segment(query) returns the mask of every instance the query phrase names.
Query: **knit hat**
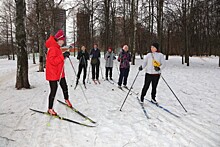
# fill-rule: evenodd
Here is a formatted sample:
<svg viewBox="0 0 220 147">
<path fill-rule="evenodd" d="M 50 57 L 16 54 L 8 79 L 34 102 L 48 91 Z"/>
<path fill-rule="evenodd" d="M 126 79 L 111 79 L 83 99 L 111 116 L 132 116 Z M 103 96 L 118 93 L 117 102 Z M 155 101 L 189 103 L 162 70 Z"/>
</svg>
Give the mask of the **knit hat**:
<svg viewBox="0 0 220 147">
<path fill-rule="evenodd" d="M 65 40 L 65 36 L 63 30 L 59 30 L 55 35 L 56 36 L 54 36 L 56 40 L 63 40 L 64 41 Z"/>
<path fill-rule="evenodd" d="M 150 46 L 154 46 L 158 51 L 159 49 L 159 43 L 155 43 L 157 42 L 151 44 L 153 45 Z"/>
</svg>

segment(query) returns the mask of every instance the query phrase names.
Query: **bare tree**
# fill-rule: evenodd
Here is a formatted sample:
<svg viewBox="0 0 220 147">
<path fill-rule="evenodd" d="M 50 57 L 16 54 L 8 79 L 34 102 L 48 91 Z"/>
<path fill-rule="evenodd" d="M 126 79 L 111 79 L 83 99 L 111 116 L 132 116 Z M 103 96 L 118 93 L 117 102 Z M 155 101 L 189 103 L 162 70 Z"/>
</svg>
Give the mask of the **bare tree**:
<svg viewBox="0 0 220 147">
<path fill-rule="evenodd" d="M 15 0 L 16 4 L 16 34 L 17 52 L 17 68 L 16 83 L 15 87 L 18 89 L 25 88 L 30 88 L 30 86 L 28 78 L 28 60 L 26 46 L 26 38 L 25 25 L 26 9 L 26 5 L 25 0 Z"/>
</svg>

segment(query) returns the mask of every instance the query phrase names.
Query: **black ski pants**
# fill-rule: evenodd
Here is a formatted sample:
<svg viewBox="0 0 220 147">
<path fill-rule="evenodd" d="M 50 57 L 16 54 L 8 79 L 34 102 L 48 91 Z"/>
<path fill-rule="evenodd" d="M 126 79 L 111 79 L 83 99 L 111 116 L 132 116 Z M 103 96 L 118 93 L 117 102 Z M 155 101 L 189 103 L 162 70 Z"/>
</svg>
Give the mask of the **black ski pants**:
<svg viewBox="0 0 220 147">
<path fill-rule="evenodd" d="M 50 89 L 49 100 L 49 104 L 48 108 L 51 109 L 53 108 L 53 104 L 56 93 L 57 92 L 58 84 L 59 81 L 49 81 Z M 65 100 L 69 98 L 68 92 L 68 88 L 65 77 L 63 78 L 61 78 L 60 83 L 60 85 L 62 89 L 64 97 Z"/>
<path fill-rule="evenodd" d="M 127 83 L 127 79 L 129 74 L 129 70 L 131 69 L 128 68 L 120 68 L 120 72 L 118 84 L 120 86 L 121 86 L 123 81 L 123 85 L 125 85 L 126 87 Z"/>
<path fill-rule="evenodd" d="M 78 71 L 77 78 L 80 79 L 80 76 L 83 69 L 83 83 L 85 83 L 86 76 L 87 70 L 87 66 L 84 64 L 79 64 L 78 69 Z"/>
<path fill-rule="evenodd" d="M 106 78 L 108 78 L 108 72 L 111 79 L 112 77 L 112 67 L 106 67 Z"/>
<path fill-rule="evenodd" d="M 150 74 L 146 73 L 145 76 L 145 81 L 144 85 L 142 89 L 141 97 L 141 101 L 144 101 L 144 97 L 146 94 L 149 87 L 150 83 L 152 84 L 152 88 L 151 97 L 153 99 L 155 99 L 156 95 L 156 90 L 160 76 L 160 74 Z"/>
<path fill-rule="evenodd" d="M 93 80 L 97 79 L 98 81 L 99 77 L 99 65 L 101 64 L 98 63 L 96 64 L 91 64 L 92 68 L 92 78 Z"/>
</svg>

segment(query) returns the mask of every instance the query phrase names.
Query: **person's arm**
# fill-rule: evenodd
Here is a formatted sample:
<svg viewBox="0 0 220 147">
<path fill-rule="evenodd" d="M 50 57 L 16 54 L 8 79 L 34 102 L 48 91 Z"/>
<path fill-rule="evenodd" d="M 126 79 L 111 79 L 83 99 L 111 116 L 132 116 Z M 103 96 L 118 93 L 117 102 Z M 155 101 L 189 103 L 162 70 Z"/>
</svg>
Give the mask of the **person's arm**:
<svg viewBox="0 0 220 147">
<path fill-rule="evenodd" d="M 93 49 L 91 49 L 89 56 L 90 54 L 90 58 L 94 57 L 93 56 Z"/>
<path fill-rule="evenodd" d="M 164 60 L 164 56 L 161 52 L 160 61 L 161 64 L 160 69 L 164 69 L 166 65 L 165 58 Z"/>
<path fill-rule="evenodd" d="M 79 60 L 80 59 L 82 55 L 81 52 L 78 52 L 77 59 Z"/>
<path fill-rule="evenodd" d="M 129 54 L 129 62 L 131 62 L 131 61 L 132 56 L 130 52 Z"/>
<path fill-rule="evenodd" d="M 114 52 L 113 55 L 113 60 L 117 59 L 116 58 Z"/>
<path fill-rule="evenodd" d="M 100 60 L 101 57 L 100 50 L 98 48 L 99 53 L 98 51 L 98 57 Z"/>
<path fill-rule="evenodd" d="M 122 52 L 120 52 L 118 56 L 118 62 L 121 62 L 122 54 Z"/>
<path fill-rule="evenodd" d="M 148 63 L 149 54 L 145 55 L 143 61 L 142 66 L 143 70 L 147 65 L 148 64 L 147 61 Z"/>
<path fill-rule="evenodd" d="M 109 55 L 108 52 L 107 52 L 104 57 L 104 58 L 106 61 Z"/>
<path fill-rule="evenodd" d="M 85 59 L 88 60 L 89 60 L 89 54 L 86 50 L 85 55 Z"/>
<path fill-rule="evenodd" d="M 57 51 L 56 50 L 58 49 L 54 48 L 50 48 L 47 55 L 47 61 L 51 63 L 53 65 L 57 65 L 63 62 L 64 61 L 64 57 L 63 54 L 61 54 L 57 56 Z"/>
</svg>

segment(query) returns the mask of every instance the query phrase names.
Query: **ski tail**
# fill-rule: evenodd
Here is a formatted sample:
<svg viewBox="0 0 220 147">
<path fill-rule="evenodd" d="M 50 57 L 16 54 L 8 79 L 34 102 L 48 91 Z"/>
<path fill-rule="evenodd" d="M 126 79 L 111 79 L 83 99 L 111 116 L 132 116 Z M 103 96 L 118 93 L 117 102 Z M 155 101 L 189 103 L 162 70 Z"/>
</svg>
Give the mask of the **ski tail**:
<svg viewBox="0 0 220 147">
<path fill-rule="evenodd" d="M 151 119 L 150 118 L 145 108 L 144 107 L 143 103 L 141 103 L 139 98 L 137 97 L 136 97 L 145 115 L 147 119 Z"/>
<path fill-rule="evenodd" d="M 78 114 L 83 117 L 87 120 L 88 120 L 92 123 L 97 123 L 91 119 L 87 116 L 82 113 L 75 108 L 74 107 L 70 108 L 67 104 L 59 100 L 57 100 L 58 102 L 66 106 L 71 109 Z"/>
</svg>

